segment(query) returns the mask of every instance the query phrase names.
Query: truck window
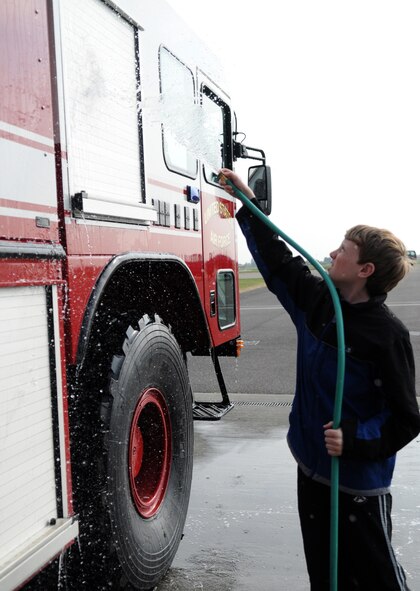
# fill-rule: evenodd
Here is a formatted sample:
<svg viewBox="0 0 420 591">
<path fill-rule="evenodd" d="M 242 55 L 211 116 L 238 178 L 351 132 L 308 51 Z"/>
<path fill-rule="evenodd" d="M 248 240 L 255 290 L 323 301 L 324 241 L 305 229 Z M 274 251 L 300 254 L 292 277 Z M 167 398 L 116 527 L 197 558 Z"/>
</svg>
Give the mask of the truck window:
<svg viewBox="0 0 420 591">
<path fill-rule="evenodd" d="M 206 148 L 205 163 L 204 168 L 206 181 L 212 183 L 213 181 L 213 173 L 218 171 L 222 167 L 232 168 L 231 144 L 227 139 L 231 137 L 230 120 L 230 109 L 216 94 L 207 87 L 203 85 L 202 94 L 203 120 L 206 131 Z"/>
<path fill-rule="evenodd" d="M 236 315 L 235 294 L 235 284 L 233 271 L 229 270 L 222 270 L 218 272 L 217 279 L 217 306 L 219 327 L 222 329 L 229 327 L 235 324 Z"/>
<path fill-rule="evenodd" d="M 197 159 L 188 148 L 191 142 L 191 131 L 194 127 L 195 112 L 194 107 L 194 79 L 191 70 L 175 57 L 172 53 L 162 46 L 160 50 L 159 60 L 160 66 L 160 88 L 164 119 L 162 123 L 162 135 L 164 160 L 169 170 L 194 178 L 197 174 Z"/>
<path fill-rule="evenodd" d="M 65 94 L 65 105 L 70 195 L 83 191 L 87 194 L 89 203 L 96 203 L 92 210 L 101 215 L 121 215 L 117 204 L 126 206 L 127 217 L 142 217 L 137 211 L 144 200 L 144 184 L 142 178 L 140 153 L 141 147 L 138 108 L 139 70 L 137 44 L 138 29 L 101 1 L 66 0 L 61 3 L 63 59 L 63 82 Z"/>
</svg>

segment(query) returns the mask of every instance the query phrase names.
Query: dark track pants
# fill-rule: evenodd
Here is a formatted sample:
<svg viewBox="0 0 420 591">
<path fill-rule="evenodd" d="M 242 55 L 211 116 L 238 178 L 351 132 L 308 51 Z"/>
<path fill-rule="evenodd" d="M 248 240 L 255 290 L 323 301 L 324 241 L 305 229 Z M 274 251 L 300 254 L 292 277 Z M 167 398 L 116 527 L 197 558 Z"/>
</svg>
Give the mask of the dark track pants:
<svg viewBox="0 0 420 591">
<path fill-rule="evenodd" d="M 391 515 L 392 496 L 388 494 L 370 497 L 355 496 L 339 492 L 339 530 L 338 591 L 409 591 L 404 571 L 397 561 L 391 545 L 392 530 Z M 307 567 L 311 583 L 311 591 L 329 591 L 330 549 L 330 487 L 319 483 L 307 477 L 298 468 L 298 506 Z"/>
</svg>

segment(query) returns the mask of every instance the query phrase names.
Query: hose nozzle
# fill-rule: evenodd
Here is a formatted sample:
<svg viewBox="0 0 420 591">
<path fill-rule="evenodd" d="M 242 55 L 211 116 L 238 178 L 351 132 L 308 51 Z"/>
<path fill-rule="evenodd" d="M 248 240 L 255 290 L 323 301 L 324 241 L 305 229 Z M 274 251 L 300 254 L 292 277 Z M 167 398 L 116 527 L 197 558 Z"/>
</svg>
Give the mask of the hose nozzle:
<svg viewBox="0 0 420 591">
<path fill-rule="evenodd" d="M 220 184 L 221 180 L 225 185 L 228 181 L 228 180 L 226 176 L 221 172 L 218 173 L 212 172 L 211 178 L 212 182 L 215 182 Z"/>
</svg>

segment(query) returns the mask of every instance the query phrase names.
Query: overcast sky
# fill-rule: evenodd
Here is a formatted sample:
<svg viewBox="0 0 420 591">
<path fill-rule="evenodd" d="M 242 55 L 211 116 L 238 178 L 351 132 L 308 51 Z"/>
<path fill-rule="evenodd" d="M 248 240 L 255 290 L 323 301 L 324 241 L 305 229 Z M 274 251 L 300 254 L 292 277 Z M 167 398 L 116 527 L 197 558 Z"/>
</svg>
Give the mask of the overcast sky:
<svg viewBox="0 0 420 591">
<path fill-rule="evenodd" d="M 272 221 L 315 257 L 321 260 L 341 242 L 345 230 L 358 222 L 388 228 L 400 237 L 409 249 L 420 250 L 420 2 L 416 0 L 258 0 L 212 0 L 209 4 L 193 0 L 167 0 L 222 60 L 229 80 L 228 92 L 232 96 L 240 130 L 246 133 L 246 144 L 263 149 L 272 168 L 273 198 Z M 244 262 L 250 258 L 241 239 L 240 244 L 240 261 Z"/>
</svg>

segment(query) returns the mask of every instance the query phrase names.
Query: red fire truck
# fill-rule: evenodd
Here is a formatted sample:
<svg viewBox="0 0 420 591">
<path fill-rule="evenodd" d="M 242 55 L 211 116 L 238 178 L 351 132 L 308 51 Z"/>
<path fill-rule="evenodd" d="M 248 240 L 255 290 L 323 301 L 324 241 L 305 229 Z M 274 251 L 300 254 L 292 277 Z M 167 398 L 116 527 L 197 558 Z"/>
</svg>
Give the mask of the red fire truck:
<svg viewBox="0 0 420 591">
<path fill-rule="evenodd" d="M 0 306 L 1 330 L 0 423 L 0 587 L 3 591 L 21 588 L 46 574 L 42 588 L 57 588 L 57 576 L 66 578 L 67 589 L 151 589 L 169 568 L 181 539 L 188 506 L 193 456 L 193 419 L 217 419 L 231 408 L 218 359 L 220 355 L 237 356 L 240 343 L 238 276 L 233 200 L 219 186 L 213 171 L 222 166 L 233 167 L 236 158 L 252 157 L 260 162 L 251 169 L 253 178 L 269 190 L 269 173 L 263 152 L 237 142 L 236 119 L 222 80 L 220 66 L 163 0 L 4 0 L 0 1 L 0 53 L 1 75 L 0 114 Z M 193 400 L 186 363 L 187 354 L 212 357 L 222 399 L 205 405 Z"/>
</svg>

